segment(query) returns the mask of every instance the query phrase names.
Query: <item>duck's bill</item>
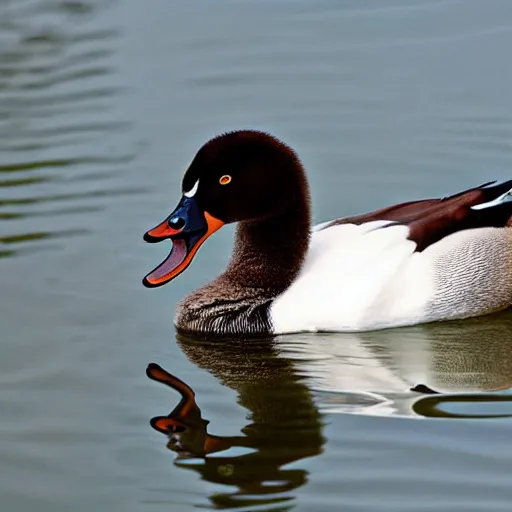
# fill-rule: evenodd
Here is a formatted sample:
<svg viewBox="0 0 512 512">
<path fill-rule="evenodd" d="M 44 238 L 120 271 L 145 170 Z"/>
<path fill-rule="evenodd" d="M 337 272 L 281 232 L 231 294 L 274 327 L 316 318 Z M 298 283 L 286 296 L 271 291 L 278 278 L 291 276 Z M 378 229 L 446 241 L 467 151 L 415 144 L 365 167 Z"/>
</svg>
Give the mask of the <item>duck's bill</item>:
<svg viewBox="0 0 512 512">
<path fill-rule="evenodd" d="M 184 197 L 174 212 L 159 225 L 145 233 L 144 240 L 150 243 L 156 243 L 168 239 L 172 240 L 172 248 L 167 258 L 142 279 L 144 286 L 151 288 L 164 285 L 176 277 L 188 267 L 199 248 L 205 240 L 221 227 L 224 223 L 218 219 L 199 209 L 194 199 Z"/>
</svg>

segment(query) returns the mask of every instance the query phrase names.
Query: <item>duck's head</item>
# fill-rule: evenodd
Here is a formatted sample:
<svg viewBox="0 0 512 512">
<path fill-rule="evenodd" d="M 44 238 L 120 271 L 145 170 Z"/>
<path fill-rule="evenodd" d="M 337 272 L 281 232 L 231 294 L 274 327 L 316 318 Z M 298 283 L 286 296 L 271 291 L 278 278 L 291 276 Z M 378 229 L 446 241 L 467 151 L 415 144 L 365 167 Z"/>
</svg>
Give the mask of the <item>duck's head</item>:
<svg viewBox="0 0 512 512">
<path fill-rule="evenodd" d="M 186 269 L 203 242 L 226 223 L 259 221 L 279 216 L 297 207 L 308 207 L 308 188 L 302 165 L 293 150 L 277 139 L 265 133 L 256 131 L 235 131 L 215 137 L 203 145 L 196 154 L 185 174 L 182 183 L 182 197 L 175 209 L 162 223 L 145 233 L 144 240 L 152 244 L 170 238 L 174 245 L 168 257 L 142 280 L 145 287 L 158 287 L 170 281 Z"/>
</svg>

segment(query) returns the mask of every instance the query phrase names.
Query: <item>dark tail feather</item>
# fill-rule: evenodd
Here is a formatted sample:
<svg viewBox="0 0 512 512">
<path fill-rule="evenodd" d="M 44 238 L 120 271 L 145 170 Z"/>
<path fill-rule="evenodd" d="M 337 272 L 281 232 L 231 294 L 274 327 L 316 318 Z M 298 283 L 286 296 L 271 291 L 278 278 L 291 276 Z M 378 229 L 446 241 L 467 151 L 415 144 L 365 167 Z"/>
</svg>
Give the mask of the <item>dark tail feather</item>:
<svg viewBox="0 0 512 512">
<path fill-rule="evenodd" d="M 500 207 L 510 210 L 510 214 L 512 215 L 512 180 L 510 180 L 505 182 L 497 184 L 483 186 L 480 190 L 483 192 L 483 196 L 482 201 L 470 207 L 474 210 L 483 210 L 491 208 Z"/>
</svg>

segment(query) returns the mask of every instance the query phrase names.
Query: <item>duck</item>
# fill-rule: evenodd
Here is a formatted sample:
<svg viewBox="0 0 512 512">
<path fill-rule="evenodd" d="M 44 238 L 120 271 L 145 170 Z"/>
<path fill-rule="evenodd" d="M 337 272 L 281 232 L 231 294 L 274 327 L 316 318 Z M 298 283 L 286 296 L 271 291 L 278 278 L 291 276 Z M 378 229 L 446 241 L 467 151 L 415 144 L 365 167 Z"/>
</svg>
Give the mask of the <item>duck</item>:
<svg viewBox="0 0 512 512">
<path fill-rule="evenodd" d="M 360 332 L 482 316 L 509 308 L 512 303 L 512 180 L 501 182 L 494 181 L 444 197 L 403 202 L 360 215 L 336 219 L 313 226 L 309 185 L 304 167 L 296 152 L 288 145 L 269 133 L 255 130 L 237 130 L 218 135 L 208 141 L 197 151 L 182 180 L 182 196 L 173 212 L 162 222 L 144 234 L 145 242 L 155 243 L 170 239 L 173 247 L 166 259 L 143 278 L 143 286 L 154 288 L 170 282 L 187 269 L 202 244 L 224 225 L 236 223 L 233 253 L 226 269 L 215 279 L 193 292 L 178 303 L 174 319 L 177 332 L 205 338 L 262 338 L 301 332 Z"/>
</svg>

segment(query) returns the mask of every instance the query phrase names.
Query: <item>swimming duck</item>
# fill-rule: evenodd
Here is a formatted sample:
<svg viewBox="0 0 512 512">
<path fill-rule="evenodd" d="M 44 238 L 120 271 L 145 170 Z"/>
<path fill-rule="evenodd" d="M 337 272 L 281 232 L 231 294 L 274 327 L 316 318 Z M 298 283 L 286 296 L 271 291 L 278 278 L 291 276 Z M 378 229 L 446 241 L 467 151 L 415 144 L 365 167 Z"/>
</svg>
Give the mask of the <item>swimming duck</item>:
<svg viewBox="0 0 512 512">
<path fill-rule="evenodd" d="M 182 181 L 182 197 L 173 213 L 143 236 L 146 242 L 154 243 L 171 238 L 172 249 L 168 257 L 142 280 L 145 287 L 158 287 L 174 279 L 186 269 L 205 240 L 225 224 L 238 223 L 231 260 L 222 274 L 181 301 L 176 309 L 175 324 L 180 332 L 211 337 L 250 338 L 298 332 L 339 331 L 363 331 L 484 315 L 508 308 L 512 303 L 512 180 L 502 183 L 491 182 L 444 198 L 406 202 L 358 216 L 338 219 L 312 227 L 309 190 L 305 171 L 297 155 L 287 144 L 264 132 L 245 130 L 222 134 L 206 142 L 198 151 L 187 170 Z"/>
</svg>

